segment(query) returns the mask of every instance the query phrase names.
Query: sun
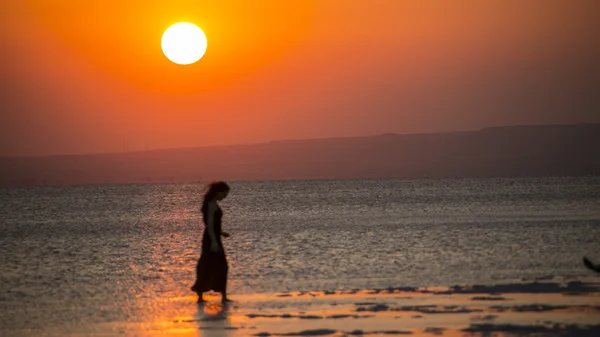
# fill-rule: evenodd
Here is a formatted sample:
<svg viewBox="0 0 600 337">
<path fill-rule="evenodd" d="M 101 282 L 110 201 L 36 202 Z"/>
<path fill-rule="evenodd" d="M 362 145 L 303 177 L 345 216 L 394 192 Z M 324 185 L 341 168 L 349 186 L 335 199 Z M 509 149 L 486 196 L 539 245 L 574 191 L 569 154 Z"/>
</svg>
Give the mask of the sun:
<svg viewBox="0 0 600 337">
<path fill-rule="evenodd" d="M 195 63 L 202 58 L 206 51 L 207 47 L 207 38 L 203 31 L 197 26 L 188 22 L 180 22 L 169 27 L 163 34 L 161 41 L 162 50 L 165 56 L 171 61 L 177 64 L 186 65 Z"/>
</svg>

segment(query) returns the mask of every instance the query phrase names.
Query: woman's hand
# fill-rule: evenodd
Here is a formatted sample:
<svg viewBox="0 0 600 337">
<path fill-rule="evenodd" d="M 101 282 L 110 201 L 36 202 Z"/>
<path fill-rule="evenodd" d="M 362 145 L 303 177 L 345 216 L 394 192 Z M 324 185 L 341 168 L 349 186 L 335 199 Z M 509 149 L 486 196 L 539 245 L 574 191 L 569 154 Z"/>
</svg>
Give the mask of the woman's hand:
<svg viewBox="0 0 600 337">
<path fill-rule="evenodd" d="M 230 234 L 226 232 L 222 232 L 222 236 L 226 238 L 227 238 L 231 235 Z"/>
<path fill-rule="evenodd" d="M 217 253 L 215 252 L 219 252 L 220 248 L 218 243 L 213 241 L 211 245 L 211 251 Z"/>
</svg>

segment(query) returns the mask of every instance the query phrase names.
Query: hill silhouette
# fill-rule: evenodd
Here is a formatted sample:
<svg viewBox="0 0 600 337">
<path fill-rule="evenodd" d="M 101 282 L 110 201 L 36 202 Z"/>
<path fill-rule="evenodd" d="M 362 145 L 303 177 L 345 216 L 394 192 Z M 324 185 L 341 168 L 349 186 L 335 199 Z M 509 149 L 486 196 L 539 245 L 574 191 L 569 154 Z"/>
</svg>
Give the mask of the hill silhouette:
<svg viewBox="0 0 600 337">
<path fill-rule="evenodd" d="M 258 144 L 188 148 L 104 154 L 34 157 L 0 157 L 0 185 L 95 184 L 110 183 L 161 182 L 191 182 L 215 180 L 261 180 L 294 179 L 411 177 L 457 177 L 542 176 L 565 175 L 600 175 L 600 124 L 578 124 L 573 125 L 521 126 L 493 127 L 477 131 L 423 134 L 385 134 L 374 136 L 301 140 L 284 140 Z"/>
</svg>

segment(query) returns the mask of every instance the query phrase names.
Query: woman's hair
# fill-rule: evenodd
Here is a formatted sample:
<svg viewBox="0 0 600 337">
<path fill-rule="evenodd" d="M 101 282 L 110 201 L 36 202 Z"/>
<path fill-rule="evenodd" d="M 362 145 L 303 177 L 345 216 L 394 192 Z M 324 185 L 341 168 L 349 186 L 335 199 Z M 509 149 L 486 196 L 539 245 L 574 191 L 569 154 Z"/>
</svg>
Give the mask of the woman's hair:
<svg viewBox="0 0 600 337">
<path fill-rule="evenodd" d="M 209 202 L 215 199 L 216 195 L 220 192 L 226 192 L 230 190 L 229 186 L 226 182 L 220 181 L 216 182 L 214 182 L 208 185 L 208 187 L 203 199 L 202 206 L 202 212 L 206 211 Z"/>
</svg>

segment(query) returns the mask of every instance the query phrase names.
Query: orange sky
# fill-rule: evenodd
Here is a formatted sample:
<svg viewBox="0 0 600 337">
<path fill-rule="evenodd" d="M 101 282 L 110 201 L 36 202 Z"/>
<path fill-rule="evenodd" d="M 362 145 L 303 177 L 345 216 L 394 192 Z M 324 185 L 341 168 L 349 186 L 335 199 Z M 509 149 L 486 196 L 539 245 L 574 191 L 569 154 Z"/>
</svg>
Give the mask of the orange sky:
<svg viewBox="0 0 600 337">
<path fill-rule="evenodd" d="M 600 6 L 596 0 L 454 0 L 368 0 L 210 1 L 188 0 L 152 1 L 5 0 L 0 16 L 0 72 L 3 78 L 0 94 L 0 155 L 33 155 L 86 153 L 255 142 L 286 138 L 303 138 L 360 135 L 393 132 L 406 133 L 463 130 L 496 125 L 540 123 L 570 123 L 600 121 L 600 25 L 597 16 Z M 180 21 L 196 22 L 206 33 L 209 43 L 205 57 L 191 66 L 174 65 L 163 56 L 160 46 L 161 34 L 170 24 Z"/>
</svg>

